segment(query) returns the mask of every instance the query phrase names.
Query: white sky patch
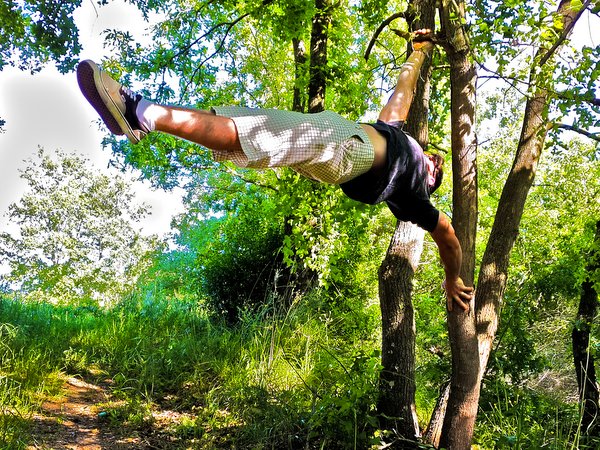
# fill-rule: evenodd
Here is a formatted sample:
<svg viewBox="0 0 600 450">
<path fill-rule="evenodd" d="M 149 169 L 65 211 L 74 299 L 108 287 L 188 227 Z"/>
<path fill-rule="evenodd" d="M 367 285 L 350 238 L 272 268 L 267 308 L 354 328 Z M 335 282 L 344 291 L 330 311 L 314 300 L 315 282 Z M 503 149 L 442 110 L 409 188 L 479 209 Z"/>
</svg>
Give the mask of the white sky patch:
<svg viewBox="0 0 600 450">
<path fill-rule="evenodd" d="M 38 147 L 43 147 L 49 155 L 59 148 L 66 152 L 80 154 L 89 159 L 95 168 L 109 174 L 121 173 L 113 168 L 107 168 L 111 152 L 102 149 L 101 143 L 104 133 L 99 127 L 97 114 L 85 100 L 79 90 L 74 72 L 63 75 L 51 66 L 34 75 L 7 67 L 0 74 L 0 118 L 6 121 L 5 133 L 0 133 L 0 180 L 2 187 L 0 199 L 0 230 L 7 231 L 15 228 L 7 221 L 8 206 L 21 198 L 27 187 L 26 183 L 19 178 L 19 170 L 26 167 L 25 160 L 35 157 Z M 135 7 L 118 0 L 97 8 L 94 1 L 86 1 L 73 15 L 78 26 L 83 49 L 79 58 L 99 60 L 108 54 L 104 48 L 102 32 L 108 28 L 127 30 L 132 33 L 138 42 L 148 42 L 147 24 Z M 181 199 L 184 191 L 178 189 L 171 192 L 151 189 L 149 182 L 138 181 L 134 185 L 137 201 L 150 204 L 152 214 L 141 223 L 144 234 L 164 234 L 169 232 L 172 216 L 183 211 Z M 138 178 L 138 173 L 124 174 L 126 178 Z"/>
</svg>

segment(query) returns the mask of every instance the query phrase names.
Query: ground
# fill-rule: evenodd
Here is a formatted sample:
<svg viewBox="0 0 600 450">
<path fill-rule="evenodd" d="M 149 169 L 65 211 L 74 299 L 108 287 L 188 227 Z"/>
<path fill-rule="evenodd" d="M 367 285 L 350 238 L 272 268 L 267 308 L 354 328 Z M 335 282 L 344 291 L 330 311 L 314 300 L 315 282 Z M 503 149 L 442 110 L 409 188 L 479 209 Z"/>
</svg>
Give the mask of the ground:
<svg viewBox="0 0 600 450">
<path fill-rule="evenodd" d="M 112 449 L 120 450 L 141 449 L 178 449 L 184 444 L 170 431 L 180 422 L 184 414 L 166 410 L 157 410 L 149 411 L 145 419 L 146 425 L 152 426 L 116 426 L 110 415 L 119 410 L 119 404 L 110 393 L 109 382 L 93 384 L 76 377 L 65 377 L 63 394 L 58 397 L 46 400 L 42 405 L 41 411 L 34 416 L 30 443 L 27 450 L 89 450 Z"/>
</svg>

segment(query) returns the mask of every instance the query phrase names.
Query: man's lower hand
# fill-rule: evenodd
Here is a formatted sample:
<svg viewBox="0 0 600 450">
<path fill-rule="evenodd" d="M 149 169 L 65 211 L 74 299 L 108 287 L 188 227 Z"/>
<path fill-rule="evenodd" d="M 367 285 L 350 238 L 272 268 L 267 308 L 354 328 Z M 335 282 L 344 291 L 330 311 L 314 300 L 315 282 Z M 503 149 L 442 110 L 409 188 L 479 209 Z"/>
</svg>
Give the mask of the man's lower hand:
<svg viewBox="0 0 600 450">
<path fill-rule="evenodd" d="M 455 280 L 445 280 L 442 284 L 443 289 L 446 291 L 447 305 L 448 312 L 453 310 L 453 303 L 456 303 L 462 310 L 467 311 L 469 310 L 469 303 L 473 298 L 474 288 L 466 286 L 460 277 Z"/>
</svg>

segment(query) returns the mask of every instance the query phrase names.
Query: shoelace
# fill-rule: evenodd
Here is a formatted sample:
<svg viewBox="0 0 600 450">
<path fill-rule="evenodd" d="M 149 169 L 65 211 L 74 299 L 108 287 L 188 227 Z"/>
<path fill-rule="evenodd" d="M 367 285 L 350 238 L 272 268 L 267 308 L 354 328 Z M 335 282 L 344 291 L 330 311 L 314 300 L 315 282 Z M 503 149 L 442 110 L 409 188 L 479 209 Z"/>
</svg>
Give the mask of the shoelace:
<svg viewBox="0 0 600 450">
<path fill-rule="evenodd" d="M 142 96 L 129 88 L 122 86 L 121 85 L 120 92 L 120 93 L 124 102 L 127 103 L 128 100 L 134 102 L 140 97 Z"/>
</svg>

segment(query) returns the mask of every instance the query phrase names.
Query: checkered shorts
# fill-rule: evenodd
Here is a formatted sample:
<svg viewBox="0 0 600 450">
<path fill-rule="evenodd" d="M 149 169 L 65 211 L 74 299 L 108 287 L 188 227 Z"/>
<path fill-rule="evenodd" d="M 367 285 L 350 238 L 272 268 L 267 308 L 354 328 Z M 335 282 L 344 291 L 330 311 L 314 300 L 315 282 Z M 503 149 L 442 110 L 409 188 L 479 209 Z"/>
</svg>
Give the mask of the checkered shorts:
<svg viewBox="0 0 600 450">
<path fill-rule="evenodd" d="M 350 121 L 333 112 L 329 111 L 313 114 L 304 114 L 296 112 L 268 109 L 254 109 L 234 106 L 212 108 L 218 115 L 232 118 L 236 126 L 243 151 L 213 151 L 213 156 L 216 161 L 230 160 L 239 166 L 258 169 L 280 167 L 290 167 L 303 175 L 326 183 L 339 184 L 354 178 L 368 171 L 372 165 L 374 157 L 374 149 L 366 133 L 360 125 Z"/>
</svg>

